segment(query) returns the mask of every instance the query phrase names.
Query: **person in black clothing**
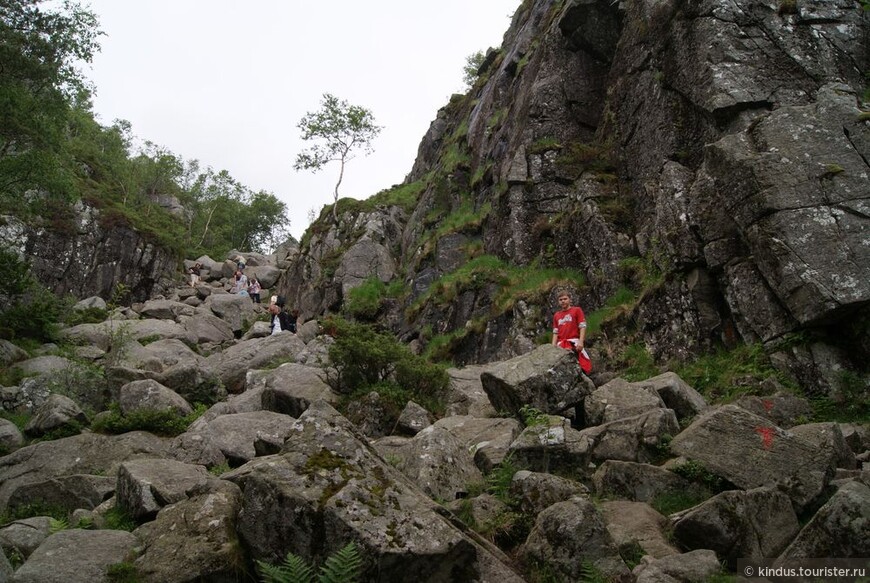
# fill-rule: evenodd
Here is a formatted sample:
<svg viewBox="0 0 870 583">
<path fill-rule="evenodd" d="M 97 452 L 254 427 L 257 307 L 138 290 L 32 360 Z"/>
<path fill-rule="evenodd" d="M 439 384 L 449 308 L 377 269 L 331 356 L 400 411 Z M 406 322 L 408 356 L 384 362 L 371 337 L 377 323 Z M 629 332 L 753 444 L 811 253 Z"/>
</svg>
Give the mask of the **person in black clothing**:
<svg viewBox="0 0 870 583">
<path fill-rule="evenodd" d="M 289 327 L 288 329 L 295 334 L 297 331 L 297 323 L 299 315 L 299 309 L 293 309 L 288 318 Z"/>
<path fill-rule="evenodd" d="M 290 331 L 295 333 L 295 320 L 291 320 L 290 315 L 283 309 L 285 304 L 283 296 L 277 296 L 274 302 L 270 303 L 269 310 L 271 317 L 270 329 L 272 335 L 285 331 Z"/>
</svg>

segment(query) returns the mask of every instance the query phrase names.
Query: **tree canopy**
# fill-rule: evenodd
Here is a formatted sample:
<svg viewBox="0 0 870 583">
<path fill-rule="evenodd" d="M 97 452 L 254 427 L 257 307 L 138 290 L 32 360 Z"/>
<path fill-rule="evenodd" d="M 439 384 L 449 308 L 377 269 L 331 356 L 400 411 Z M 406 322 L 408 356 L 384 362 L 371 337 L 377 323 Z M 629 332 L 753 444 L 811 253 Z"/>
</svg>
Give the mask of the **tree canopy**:
<svg viewBox="0 0 870 583">
<path fill-rule="evenodd" d="M 311 147 L 298 154 L 294 166 L 297 171 L 304 169 L 318 171 L 330 162 L 336 161 L 340 163 L 339 175 L 334 191 L 334 200 L 337 204 L 339 196 L 339 188 L 343 179 L 346 163 L 354 158 L 354 153 L 361 150 L 367 155 L 373 151 L 372 141 L 376 138 L 382 128 L 376 125 L 372 112 L 366 108 L 349 104 L 346 100 L 340 100 L 332 94 L 325 93 L 322 97 L 320 110 L 313 112 L 308 112 L 296 126 L 302 131 L 301 139 L 314 143 Z M 333 217 L 335 220 L 337 205 L 333 205 Z"/>
</svg>

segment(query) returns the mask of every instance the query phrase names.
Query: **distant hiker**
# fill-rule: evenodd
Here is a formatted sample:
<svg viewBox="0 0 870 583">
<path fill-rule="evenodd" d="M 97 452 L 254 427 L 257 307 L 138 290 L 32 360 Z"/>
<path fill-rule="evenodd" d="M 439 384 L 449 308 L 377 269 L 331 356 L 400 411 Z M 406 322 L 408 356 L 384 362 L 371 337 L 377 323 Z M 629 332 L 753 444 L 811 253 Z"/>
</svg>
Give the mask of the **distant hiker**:
<svg viewBox="0 0 870 583">
<path fill-rule="evenodd" d="M 259 304 L 261 303 L 260 299 L 261 285 L 257 278 L 255 276 L 251 276 L 249 284 L 248 291 L 253 303 Z"/>
<path fill-rule="evenodd" d="M 299 309 L 294 309 L 290 314 L 288 320 L 289 326 L 288 330 L 295 334 L 297 331 L 297 325 L 299 314 Z"/>
<path fill-rule="evenodd" d="M 285 303 L 283 296 L 272 296 L 276 299 L 270 305 L 268 309 L 271 315 L 270 330 L 270 334 L 273 335 L 286 331 L 291 331 L 295 332 L 295 322 L 291 322 L 290 316 L 283 310 Z"/>
<path fill-rule="evenodd" d="M 587 326 L 584 313 L 580 307 L 572 306 L 570 295 L 565 291 L 560 291 L 558 297 L 558 302 L 561 309 L 554 314 L 552 344 L 576 353 L 578 357 L 578 362 L 583 372 L 587 374 L 592 371 L 592 365 L 585 347 L 586 328 Z"/>
<path fill-rule="evenodd" d="M 245 296 L 249 296 L 248 289 L 249 285 L 247 276 L 244 275 L 241 270 L 237 270 L 235 276 L 235 282 L 232 288 L 231 292 L 240 295 Z"/>
<path fill-rule="evenodd" d="M 245 271 L 244 270 L 246 266 L 246 259 L 241 255 L 237 255 L 234 259 L 237 265 L 237 270 L 241 271 Z"/>
<path fill-rule="evenodd" d="M 197 261 L 188 271 L 190 275 L 190 286 L 194 287 L 199 284 L 200 280 L 201 269 L 202 265 Z"/>
</svg>

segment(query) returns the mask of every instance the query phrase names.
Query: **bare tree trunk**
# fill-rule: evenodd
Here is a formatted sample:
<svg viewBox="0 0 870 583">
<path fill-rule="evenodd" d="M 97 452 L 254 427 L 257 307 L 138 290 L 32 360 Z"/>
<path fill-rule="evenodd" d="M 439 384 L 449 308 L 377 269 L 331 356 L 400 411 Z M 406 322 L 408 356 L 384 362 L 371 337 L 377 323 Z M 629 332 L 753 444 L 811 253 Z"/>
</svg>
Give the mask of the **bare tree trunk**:
<svg viewBox="0 0 870 583">
<path fill-rule="evenodd" d="M 201 246 L 207 234 L 211 219 L 219 203 L 215 203 L 215 204 L 209 212 L 206 224 L 203 231 L 202 236 L 197 246 L 197 248 Z"/>
<path fill-rule="evenodd" d="M 332 211 L 333 217 L 333 221 L 336 225 L 338 224 L 337 213 L 337 203 L 339 196 L 339 187 L 343 179 L 343 176 L 345 164 L 345 156 L 342 156 L 340 160 L 340 172 L 339 177 L 334 190 L 334 203 Z"/>
</svg>

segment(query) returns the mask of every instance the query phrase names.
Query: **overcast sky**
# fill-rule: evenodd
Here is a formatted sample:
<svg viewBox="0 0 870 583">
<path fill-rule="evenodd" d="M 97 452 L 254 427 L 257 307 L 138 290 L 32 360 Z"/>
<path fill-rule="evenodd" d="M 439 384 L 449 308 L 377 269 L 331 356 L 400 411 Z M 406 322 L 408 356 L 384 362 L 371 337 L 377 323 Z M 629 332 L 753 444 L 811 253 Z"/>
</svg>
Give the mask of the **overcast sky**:
<svg viewBox="0 0 870 583">
<path fill-rule="evenodd" d="M 462 70 L 468 54 L 499 45 L 520 0 L 446 0 L 418 2 L 411 0 L 326 1 L 274 0 L 89 0 L 105 35 L 91 68 L 85 72 L 97 88 L 93 108 L 104 126 L 119 118 L 131 121 L 136 137 L 157 143 L 187 160 L 196 159 L 218 171 L 223 169 L 252 190 L 269 190 L 288 204 L 293 236 L 299 238 L 308 225 L 308 210 L 330 203 L 339 168 L 334 162 L 316 174 L 293 171 L 294 156 L 307 145 L 299 139 L 298 122 L 306 112 L 318 109 L 323 92 L 370 109 L 383 130 L 374 143 L 375 153 L 349 162 L 339 195 L 362 199 L 402 181 L 411 168 L 420 141 L 440 107 L 446 104 L 451 94 L 463 91 Z"/>
</svg>

